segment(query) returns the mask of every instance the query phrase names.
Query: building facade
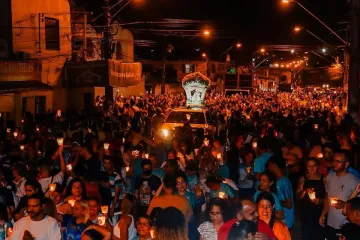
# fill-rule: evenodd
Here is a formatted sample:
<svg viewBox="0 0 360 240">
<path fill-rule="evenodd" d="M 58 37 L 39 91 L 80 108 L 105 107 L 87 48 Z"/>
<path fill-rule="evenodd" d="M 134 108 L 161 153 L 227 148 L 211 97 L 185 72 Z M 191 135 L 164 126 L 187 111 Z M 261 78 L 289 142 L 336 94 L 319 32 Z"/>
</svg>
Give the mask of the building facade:
<svg viewBox="0 0 360 240">
<path fill-rule="evenodd" d="M 64 64 L 71 56 L 72 47 L 71 40 L 70 7 L 68 0 L 60 0 L 56 1 L 48 0 L 34 0 L 30 1 L 16 0 L 2 0 L 0 14 L 0 111 L 6 119 L 14 120 L 18 123 L 20 122 L 24 113 L 29 111 L 33 114 L 39 114 L 56 109 L 66 109 L 66 91 L 63 84 L 64 80 L 62 71 Z"/>
</svg>

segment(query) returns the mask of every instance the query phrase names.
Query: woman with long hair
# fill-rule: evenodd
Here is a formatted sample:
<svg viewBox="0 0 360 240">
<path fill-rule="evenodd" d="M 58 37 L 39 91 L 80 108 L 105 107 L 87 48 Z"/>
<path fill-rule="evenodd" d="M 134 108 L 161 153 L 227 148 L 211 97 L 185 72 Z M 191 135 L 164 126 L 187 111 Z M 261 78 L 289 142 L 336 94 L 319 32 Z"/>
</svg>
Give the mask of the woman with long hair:
<svg viewBox="0 0 360 240">
<path fill-rule="evenodd" d="M 7 207 L 6 205 L 1 203 L 0 206 L 0 240 L 4 240 L 11 234 L 9 231 L 10 228 L 12 228 L 12 223 L 13 222 L 9 221 Z"/>
<path fill-rule="evenodd" d="M 173 207 L 169 207 L 164 209 L 159 210 L 159 212 L 156 218 L 155 224 L 156 228 L 155 239 L 158 240 L 168 240 L 172 239 L 181 240 L 188 240 L 188 233 L 186 221 L 184 216 L 181 211 Z"/>
<path fill-rule="evenodd" d="M 114 226 L 113 233 L 113 240 L 127 239 L 131 240 L 135 239 L 137 235 L 137 231 L 136 231 L 134 218 L 135 212 L 136 200 L 135 196 L 131 194 L 127 194 L 124 198 L 121 203 L 121 207 L 122 211 L 119 217 L 119 222 Z"/>
<path fill-rule="evenodd" d="M 220 228 L 228 219 L 228 205 L 226 201 L 226 200 L 219 198 L 214 198 L 210 201 L 209 206 L 209 221 L 203 222 L 205 223 L 200 224 L 198 230 L 201 236 L 201 240 L 217 240 L 217 238 L 218 232 Z"/>
<path fill-rule="evenodd" d="M 79 178 L 75 178 L 71 180 L 66 189 L 66 195 L 64 200 L 64 204 L 60 205 L 57 206 L 57 211 L 63 214 L 72 214 L 72 208 L 75 201 L 80 201 L 85 200 L 87 199 L 86 194 L 86 190 L 84 182 L 80 179 Z"/>
<path fill-rule="evenodd" d="M 189 187 L 186 174 L 184 172 L 180 171 L 176 174 L 176 189 L 178 194 L 185 197 L 189 202 L 190 206 L 192 206 L 194 212 L 199 206 L 200 206 L 205 203 L 205 199 L 203 194 L 199 188 L 196 188 L 194 193 L 188 190 Z"/>
<path fill-rule="evenodd" d="M 306 174 L 300 177 L 298 185 L 296 194 L 297 198 L 301 201 L 300 205 L 302 209 L 301 211 L 302 229 L 303 239 L 319 239 L 323 238 L 322 233 L 322 228 L 319 223 L 319 219 L 321 215 L 323 207 L 324 200 L 326 192 L 325 187 L 323 176 L 319 172 L 319 163 L 315 158 L 311 158 L 306 161 L 305 165 L 306 169 Z"/>
<path fill-rule="evenodd" d="M 274 213 L 275 201 L 273 195 L 269 192 L 263 192 L 258 195 L 256 203 L 258 204 L 258 210 L 259 218 L 269 225 L 272 229 L 274 233 L 278 240 L 291 240 L 291 236 L 288 227 L 281 221 L 277 219 Z"/>
</svg>

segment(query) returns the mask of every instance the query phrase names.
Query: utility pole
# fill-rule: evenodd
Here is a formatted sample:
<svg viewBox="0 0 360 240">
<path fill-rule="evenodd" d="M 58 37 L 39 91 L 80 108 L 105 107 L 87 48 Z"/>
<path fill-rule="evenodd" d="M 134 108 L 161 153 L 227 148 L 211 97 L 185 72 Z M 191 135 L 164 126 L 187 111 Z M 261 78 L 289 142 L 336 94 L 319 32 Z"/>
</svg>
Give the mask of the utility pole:
<svg viewBox="0 0 360 240">
<path fill-rule="evenodd" d="M 111 20 L 110 5 L 110 0 L 103 0 L 105 1 L 104 10 L 105 29 L 103 35 L 103 44 L 104 58 L 106 61 L 112 58 L 111 48 L 112 42 L 112 37 L 110 31 Z M 113 100 L 113 87 L 108 84 L 105 88 L 105 95 L 106 99 L 111 100 Z M 110 79 L 108 79 L 108 83 L 110 83 Z"/>
<path fill-rule="evenodd" d="M 162 71 L 161 88 L 161 94 L 165 94 L 165 88 L 166 72 L 166 66 L 167 52 L 167 48 L 166 50 L 167 46 L 166 45 L 167 41 L 166 36 L 164 36 L 163 47 L 163 64 Z"/>
<path fill-rule="evenodd" d="M 84 22 L 83 37 L 83 60 L 85 61 L 87 60 L 86 56 L 87 46 L 87 13 L 84 13 Z"/>
<path fill-rule="evenodd" d="M 111 18 L 110 7 L 110 0 L 105 0 L 104 11 L 105 29 L 103 35 L 103 45 L 104 55 L 104 59 L 111 59 L 111 51 L 112 37 L 110 31 Z"/>
<path fill-rule="evenodd" d="M 360 99 L 359 93 L 360 93 L 359 89 L 360 77 L 360 49 L 359 44 L 360 44 L 359 40 L 360 36 L 359 26 L 360 20 L 360 0 L 351 0 L 351 25 L 350 27 L 351 31 L 350 52 L 349 50 L 350 56 L 350 72 L 349 76 L 348 97 L 348 110 L 349 112 L 355 120 L 358 125 L 360 122 L 360 104 L 359 97 Z"/>
</svg>

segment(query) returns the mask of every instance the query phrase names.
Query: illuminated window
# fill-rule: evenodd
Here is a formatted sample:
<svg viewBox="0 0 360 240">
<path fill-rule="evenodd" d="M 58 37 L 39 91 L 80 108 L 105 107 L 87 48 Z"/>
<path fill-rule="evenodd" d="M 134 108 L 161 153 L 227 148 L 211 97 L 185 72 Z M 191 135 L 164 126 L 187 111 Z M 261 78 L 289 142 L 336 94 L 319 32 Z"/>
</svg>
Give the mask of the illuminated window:
<svg viewBox="0 0 360 240">
<path fill-rule="evenodd" d="M 45 18 L 45 36 L 46 46 L 46 50 L 60 50 L 60 37 L 59 24 L 59 20 L 52 18 Z"/>
</svg>

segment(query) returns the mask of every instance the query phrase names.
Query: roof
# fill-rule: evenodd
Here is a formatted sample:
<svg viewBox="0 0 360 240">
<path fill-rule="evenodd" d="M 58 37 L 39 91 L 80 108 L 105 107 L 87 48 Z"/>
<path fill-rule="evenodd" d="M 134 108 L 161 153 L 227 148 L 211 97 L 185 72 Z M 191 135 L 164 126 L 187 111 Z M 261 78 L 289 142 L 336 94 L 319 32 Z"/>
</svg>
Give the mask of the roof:
<svg viewBox="0 0 360 240">
<path fill-rule="evenodd" d="M 0 81 L 0 94 L 3 93 L 12 93 L 28 91 L 37 90 L 49 90 L 53 89 L 53 87 L 40 81 L 36 80 L 31 80 L 27 81 Z"/>
</svg>

